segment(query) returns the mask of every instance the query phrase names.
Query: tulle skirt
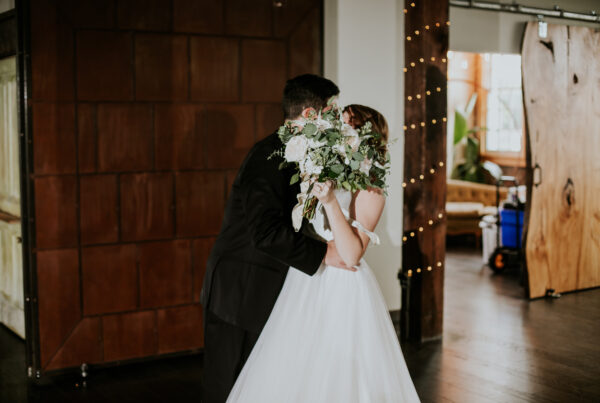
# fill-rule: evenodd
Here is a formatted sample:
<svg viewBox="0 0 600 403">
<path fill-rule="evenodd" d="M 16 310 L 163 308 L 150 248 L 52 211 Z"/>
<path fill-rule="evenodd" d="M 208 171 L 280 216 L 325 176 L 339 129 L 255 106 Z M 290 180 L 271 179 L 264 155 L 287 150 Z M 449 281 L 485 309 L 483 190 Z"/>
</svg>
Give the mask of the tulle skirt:
<svg viewBox="0 0 600 403">
<path fill-rule="evenodd" d="M 256 344 L 238 378 L 228 398 L 227 403 L 349 403 L 418 402 L 419 399 L 407 369 L 391 319 L 377 282 L 371 270 L 363 260 L 358 271 L 353 272 L 323 265 L 314 276 L 309 276 L 296 269 L 291 268 L 272 312 Z"/>
</svg>

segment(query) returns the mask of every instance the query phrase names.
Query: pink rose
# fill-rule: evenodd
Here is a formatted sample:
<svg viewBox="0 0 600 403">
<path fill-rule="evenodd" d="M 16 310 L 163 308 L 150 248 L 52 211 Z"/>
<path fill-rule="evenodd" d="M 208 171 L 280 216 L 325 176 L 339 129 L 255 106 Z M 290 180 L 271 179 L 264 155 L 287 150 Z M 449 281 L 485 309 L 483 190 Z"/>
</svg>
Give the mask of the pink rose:
<svg viewBox="0 0 600 403">
<path fill-rule="evenodd" d="M 306 119 L 311 119 L 313 120 L 317 118 L 317 113 L 315 109 L 311 107 L 307 108 L 306 108 L 302 111 L 301 116 Z"/>
</svg>

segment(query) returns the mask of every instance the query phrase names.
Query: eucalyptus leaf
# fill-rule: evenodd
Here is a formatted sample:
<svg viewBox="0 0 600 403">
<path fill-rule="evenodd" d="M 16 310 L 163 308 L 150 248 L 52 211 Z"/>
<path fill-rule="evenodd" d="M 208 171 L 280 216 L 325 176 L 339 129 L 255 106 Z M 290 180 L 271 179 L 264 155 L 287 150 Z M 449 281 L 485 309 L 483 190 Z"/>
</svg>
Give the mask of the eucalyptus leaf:
<svg viewBox="0 0 600 403">
<path fill-rule="evenodd" d="M 364 159 L 364 155 L 360 152 L 355 152 L 352 154 L 352 158 L 357 161 L 363 161 Z"/>
<path fill-rule="evenodd" d="M 299 175 L 300 174 L 296 173 L 291 177 L 290 181 L 290 185 L 292 185 L 299 181 Z"/>
<path fill-rule="evenodd" d="M 317 133 L 318 129 L 316 125 L 312 123 L 307 123 L 304 127 L 302 131 L 302 133 L 306 135 L 307 137 L 312 138 Z"/>
<path fill-rule="evenodd" d="M 335 174 L 339 174 L 344 171 L 344 166 L 340 164 L 337 164 L 330 167 L 331 171 L 337 173 Z"/>
</svg>

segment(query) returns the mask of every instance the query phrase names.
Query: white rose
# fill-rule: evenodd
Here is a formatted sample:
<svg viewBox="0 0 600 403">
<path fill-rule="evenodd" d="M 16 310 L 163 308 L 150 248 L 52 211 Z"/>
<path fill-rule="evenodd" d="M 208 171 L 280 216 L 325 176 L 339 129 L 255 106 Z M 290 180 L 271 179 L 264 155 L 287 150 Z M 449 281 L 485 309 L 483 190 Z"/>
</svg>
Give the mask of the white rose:
<svg viewBox="0 0 600 403">
<path fill-rule="evenodd" d="M 367 175 L 368 175 L 372 165 L 372 161 L 370 159 L 366 158 L 361 162 L 359 170 Z"/>
<path fill-rule="evenodd" d="M 314 162 L 310 157 L 306 159 L 304 166 L 304 171 L 306 174 L 313 175 L 319 175 L 322 171 L 322 167 L 314 163 Z"/>
<path fill-rule="evenodd" d="M 345 143 L 349 145 L 354 153 L 356 151 L 359 149 L 360 141 L 358 133 L 350 125 L 344 124 L 342 127 L 342 133 L 345 137 Z"/>
<path fill-rule="evenodd" d="M 332 146 L 332 150 L 338 154 L 343 157 L 346 153 L 344 144 L 336 143 L 336 144 Z"/>
<path fill-rule="evenodd" d="M 315 139 L 310 139 L 309 138 L 308 143 L 309 148 L 314 149 L 320 148 L 326 144 L 325 142 L 316 141 Z"/>
<path fill-rule="evenodd" d="M 357 132 L 351 125 L 347 124 L 343 124 L 341 130 L 342 134 L 345 136 L 349 136 L 358 137 L 358 133 Z"/>
<path fill-rule="evenodd" d="M 355 152 L 358 150 L 358 149 L 360 145 L 360 139 L 357 137 L 359 136 L 353 137 L 354 136 L 350 136 L 346 137 L 346 144 L 348 144 L 354 153 Z"/>
<path fill-rule="evenodd" d="M 319 131 L 323 131 L 332 127 L 332 124 L 328 121 L 323 119 L 319 119 L 319 120 L 315 122 L 319 130 Z"/>
<path fill-rule="evenodd" d="M 285 152 L 285 159 L 289 162 L 300 162 L 306 155 L 308 147 L 308 141 L 305 136 L 299 135 L 291 138 L 286 145 Z"/>
</svg>

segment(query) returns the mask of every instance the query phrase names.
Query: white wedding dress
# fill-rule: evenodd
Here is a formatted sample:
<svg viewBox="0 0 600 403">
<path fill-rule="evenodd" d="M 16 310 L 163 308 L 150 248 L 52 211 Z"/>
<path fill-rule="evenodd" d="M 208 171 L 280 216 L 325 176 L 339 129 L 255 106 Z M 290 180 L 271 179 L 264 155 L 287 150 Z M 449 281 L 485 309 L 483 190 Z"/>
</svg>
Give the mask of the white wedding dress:
<svg viewBox="0 0 600 403">
<path fill-rule="evenodd" d="M 357 272 L 322 265 L 312 277 L 290 267 L 283 287 L 272 312 L 259 338 L 228 397 L 227 403 L 347 403 L 420 402 L 410 376 L 387 308 L 375 277 L 363 258 Z M 331 231 L 326 228 L 324 213 L 318 208 L 312 223 L 316 233 L 327 240 L 332 239 Z M 336 190 L 336 196 L 342 208 L 348 211 L 352 196 L 347 190 Z M 360 224 L 353 222 L 354 226 L 364 230 Z M 367 232 L 373 241 L 376 235 Z"/>
</svg>

